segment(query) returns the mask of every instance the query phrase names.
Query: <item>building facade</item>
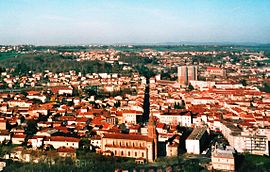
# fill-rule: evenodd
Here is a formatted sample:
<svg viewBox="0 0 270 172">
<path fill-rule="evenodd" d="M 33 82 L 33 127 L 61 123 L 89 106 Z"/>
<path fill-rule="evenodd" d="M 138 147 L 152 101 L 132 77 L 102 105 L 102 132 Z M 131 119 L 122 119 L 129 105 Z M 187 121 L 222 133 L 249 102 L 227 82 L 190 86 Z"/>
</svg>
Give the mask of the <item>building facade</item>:
<svg viewBox="0 0 270 172">
<path fill-rule="evenodd" d="M 226 71 L 224 69 L 215 67 L 207 67 L 206 72 L 205 71 L 206 76 L 223 76 L 221 77 L 226 76 Z"/>
<path fill-rule="evenodd" d="M 120 133 L 108 134 L 106 133 L 102 136 L 101 141 L 101 151 L 105 153 L 109 151 L 115 156 L 127 157 L 134 158 L 139 159 L 137 158 L 142 158 L 150 162 L 153 162 L 157 157 L 157 136 L 156 127 L 154 123 L 153 116 L 154 115 L 151 115 L 149 120 L 148 127 L 148 135 L 134 134 L 124 134 Z"/>
<path fill-rule="evenodd" d="M 221 129 L 222 133 L 232 147 L 238 152 L 243 153 L 247 153 L 259 155 L 268 155 L 269 157 L 269 141 L 266 135 L 260 135 L 262 134 L 252 131 L 244 131 L 240 128 L 230 123 L 223 122 L 222 124 L 221 122 Z"/>
<path fill-rule="evenodd" d="M 197 129 L 196 127 L 188 137 L 186 140 L 186 145 L 187 153 L 198 154 L 200 154 L 201 153 L 208 135 L 207 132 L 207 128 L 205 127 L 198 127 Z"/>
<path fill-rule="evenodd" d="M 213 146 L 212 151 L 211 160 L 213 169 L 217 170 L 228 171 L 234 171 L 235 169 L 235 159 L 233 153 L 234 155 L 234 151 L 235 152 L 233 148 L 228 146 L 224 149 L 225 148 L 216 147 L 218 146 Z"/>
<path fill-rule="evenodd" d="M 178 69 L 178 81 L 180 84 L 181 85 L 188 85 L 191 80 L 197 80 L 197 66 L 179 66 Z"/>
</svg>

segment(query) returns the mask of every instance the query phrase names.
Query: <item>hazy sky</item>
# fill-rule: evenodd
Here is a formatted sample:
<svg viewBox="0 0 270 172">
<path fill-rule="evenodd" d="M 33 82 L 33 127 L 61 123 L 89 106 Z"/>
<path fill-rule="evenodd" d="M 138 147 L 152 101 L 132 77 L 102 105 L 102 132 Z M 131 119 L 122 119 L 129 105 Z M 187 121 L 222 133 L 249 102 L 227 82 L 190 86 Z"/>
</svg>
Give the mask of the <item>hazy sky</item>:
<svg viewBox="0 0 270 172">
<path fill-rule="evenodd" d="M 0 44 L 80 44 L 103 43 L 148 43 L 171 42 L 189 41 L 194 42 L 252 42 L 270 43 L 270 0 L 167 0 L 110 0 L 15 0 L 0 0 Z"/>
</svg>

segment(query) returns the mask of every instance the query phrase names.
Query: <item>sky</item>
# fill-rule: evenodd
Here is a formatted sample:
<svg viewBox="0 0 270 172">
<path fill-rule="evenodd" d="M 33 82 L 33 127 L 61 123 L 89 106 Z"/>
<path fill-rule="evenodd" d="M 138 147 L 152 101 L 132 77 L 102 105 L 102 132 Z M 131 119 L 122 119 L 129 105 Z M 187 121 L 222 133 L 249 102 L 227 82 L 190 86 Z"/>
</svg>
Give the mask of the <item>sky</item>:
<svg viewBox="0 0 270 172">
<path fill-rule="evenodd" d="M 116 44 L 135 43 L 139 44 L 150 43 L 187 42 L 245 42 L 270 43 L 270 0 L 0 0 L 0 44 L 23 44 L 46 45 L 79 44 Z"/>
</svg>

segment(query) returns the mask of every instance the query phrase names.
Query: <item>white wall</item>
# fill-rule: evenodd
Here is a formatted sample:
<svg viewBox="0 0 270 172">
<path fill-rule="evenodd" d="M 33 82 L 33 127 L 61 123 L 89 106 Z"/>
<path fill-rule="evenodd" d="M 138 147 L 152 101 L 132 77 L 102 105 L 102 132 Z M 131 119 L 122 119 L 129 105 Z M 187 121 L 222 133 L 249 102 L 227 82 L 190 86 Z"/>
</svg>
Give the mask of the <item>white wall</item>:
<svg viewBox="0 0 270 172">
<path fill-rule="evenodd" d="M 186 141 L 186 145 L 187 153 L 198 154 L 200 154 L 200 145 L 199 140 L 188 140 L 188 138 Z"/>
</svg>

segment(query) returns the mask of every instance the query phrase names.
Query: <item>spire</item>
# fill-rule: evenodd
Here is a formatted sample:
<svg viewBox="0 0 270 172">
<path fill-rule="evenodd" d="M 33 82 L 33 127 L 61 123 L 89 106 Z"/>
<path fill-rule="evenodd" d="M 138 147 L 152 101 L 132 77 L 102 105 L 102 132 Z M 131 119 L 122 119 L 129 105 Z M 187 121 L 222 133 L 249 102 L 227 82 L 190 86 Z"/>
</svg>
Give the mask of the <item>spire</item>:
<svg viewBox="0 0 270 172">
<path fill-rule="evenodd" d="M 148 127 L 148 137 L 155 139 L 156 139 L 157 136 L 155 123 L 153 114 L 152 112 L 149 118 Z"/>
<path fill-rule="evenodd" d="M 157 157 L 157 134 L 156 127 L 153 114 L 152 112 L 149 118 L 148 127 L 148 137 L 152 139 L 152 143 L 153 143 L 151 151 L 152 153 L 151 152 L 152 156 L 152 160 L 155 160 Z"/>
<path fill-rule="evenodd" d="M 149 125 L 155 125 L 154 117 L 152 111 L 149 118 L 148 126 Z"/>
</svg>

